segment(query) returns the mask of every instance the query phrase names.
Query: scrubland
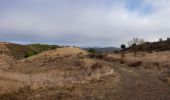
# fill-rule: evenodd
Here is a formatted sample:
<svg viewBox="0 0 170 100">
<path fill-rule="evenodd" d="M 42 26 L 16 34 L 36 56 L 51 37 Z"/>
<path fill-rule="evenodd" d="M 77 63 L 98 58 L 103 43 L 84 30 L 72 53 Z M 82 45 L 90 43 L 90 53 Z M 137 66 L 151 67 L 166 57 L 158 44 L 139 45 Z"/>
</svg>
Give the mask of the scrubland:
<svg viewBox="0 0 170 100">
<path fill-rule="evenodd" d="M 160 75 L 157 76 L 164 81 L 168 83 L 170 83 L 170 52 L 168 51 L 164 51 L 162 52 L 154 52 L 150 53 L 146 52 L 138 52 L 136 56 L 135 57 L 133 53 L 129 53 L 113 54 L 108 54 L 104 59 L 108 61 L 118 62 L 119 63 L 127 65 L 130 67 L 139 68 L 137 69 L 148 71 L 154 71 Z"/>
<path fill-rule="evenodd" d="M 102 55 L 104 54 L 91 54 L 79 48 L 73 47 L 64 47 L 46 51 L 30 57 L 25 58 L 21 57 L 20 59 L 15 56 L 11 54 L 10 50 L 3 45 L 2 47 L 4 51 L 0 55 L 0 100 L 65 100 L 170 100 L 170 51 L 146 53 L 148 52 L 138 52 L 135 57 L 132 53 L 113 53 Z"/>
<path fill-rule="evenodd" d="M 0 66 L 0 81 L 1 79 L 0 88 L 1 88 L 0 93 L 0 97 L 3 98 L 8 98 L 9 95 L 19 94 L 28 92 L 42 90 L 51 88 L 51 89 L 59 87 L 61 88 L 73 86 L 75 84 L 86 84 L 94 80 L 99 80 L 104 76 L 111 75 L 115 75 L 116 77 L 116 74 L 112 68 L 108 65 L 100 62 L 94 59 L 92 59 L 88 58 L 88 53 L 78 48 L 73 48 L 65 47 L 67 48 L 62 48 L 54 50 L 47 51 L 34 56 L 19 60 L 18 61 L 10 62 L 10 64 L 5 64 L 9 62 L 7 62 Z M 5 61 L 9 58 L 5 59 L 4 57 L 4 61 Z M 20 96 L 19 99 L 21 99 Z M 17 95 L 16 98 L 17 100 Z"/>
</svg>

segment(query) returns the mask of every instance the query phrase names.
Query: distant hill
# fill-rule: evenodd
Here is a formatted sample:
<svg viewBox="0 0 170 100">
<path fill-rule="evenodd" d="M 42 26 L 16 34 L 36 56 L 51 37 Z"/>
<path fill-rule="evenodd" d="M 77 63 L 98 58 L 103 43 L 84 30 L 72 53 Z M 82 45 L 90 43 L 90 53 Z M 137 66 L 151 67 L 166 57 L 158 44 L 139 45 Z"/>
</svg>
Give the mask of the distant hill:
<svg viewBox="0 0 170 100">
<path fill-rule="evenodd" d="M 100 47 L 92 47 L 93 50 L 94 48 L 96 52 L 101 53 L 112 53 L 116 50 L 120 50 L 120 48 L 112 47 L 102 47 L 104 48 Z M 88 50 L 92 48 L 83 48 L 83 49 L 88 51 Z"/>
</svg>

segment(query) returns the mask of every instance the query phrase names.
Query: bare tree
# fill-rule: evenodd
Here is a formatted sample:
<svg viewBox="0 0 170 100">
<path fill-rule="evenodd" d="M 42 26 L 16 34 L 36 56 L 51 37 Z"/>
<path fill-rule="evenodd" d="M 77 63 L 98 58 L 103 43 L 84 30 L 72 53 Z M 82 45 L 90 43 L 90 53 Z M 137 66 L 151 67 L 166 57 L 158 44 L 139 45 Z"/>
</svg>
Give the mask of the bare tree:
<svg viewBox="0 0 170 100">
<path fill-rule="evenodd" d="M 128 43 L 129 47 L 139 45 L 144 43 L 146 41 L 144 39 L 136 38 L 131 39 L 133 40 L 128 41 Z"/>
<path fill-rule="evenodd" d="M 135 47 L 133 48 L 134 50 L 134 55 L 135 57 L 140 48 L 139 47 L 141 46 L 138 46 L 142 44 L 146 41 L 144 39 L 134 38 L 132 40 L 128 41 L 129 48 L 130 47 Z"/>
</svg>

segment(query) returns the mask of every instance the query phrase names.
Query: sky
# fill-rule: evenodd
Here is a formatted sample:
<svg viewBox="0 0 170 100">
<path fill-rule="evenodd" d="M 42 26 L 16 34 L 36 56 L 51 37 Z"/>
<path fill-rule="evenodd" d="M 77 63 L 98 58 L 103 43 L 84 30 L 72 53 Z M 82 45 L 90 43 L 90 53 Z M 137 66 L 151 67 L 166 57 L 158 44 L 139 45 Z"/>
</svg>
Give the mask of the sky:
<svg viewBox="0 0 170 100">
<path fill-rule="evenodd" d="M 109 46 L 120 47 L 121 44 L 125 44 L 131 39 L 135 37 L 144 39 L 147 41 L 156 41 L 160 38 L 165 39 L 170 36 L 170 0 L 0 0 L 0 41 L 5 41 L 25 44 L 30 43 L 46 43 L 51 44 L 66 45 L 86 47 L 107 47 Z"/>
</svg>

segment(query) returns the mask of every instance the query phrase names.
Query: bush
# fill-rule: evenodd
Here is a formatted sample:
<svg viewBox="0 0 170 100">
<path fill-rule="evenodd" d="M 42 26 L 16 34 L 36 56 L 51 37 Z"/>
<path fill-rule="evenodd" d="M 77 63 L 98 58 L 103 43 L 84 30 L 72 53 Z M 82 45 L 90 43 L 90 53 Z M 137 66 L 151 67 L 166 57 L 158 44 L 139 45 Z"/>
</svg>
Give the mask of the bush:
<svg viewBox="0 0 170 100">
<path fill-rule="evenodd" d="M 34 51 L 30 51 L 26 53 L 24 57 L 25 58 L 38 54 L 38 52 Z"/>
<path fill-rule="evenodd" d="M 96 53 L 96 50 L 92 48 L 87 51 L 90 53 Z"/>
<path fill-rule="evenodd" d="M 114 50 L 114 53 L 118 53 L 118 50 Z"/>
<path fill-rule="evenodd" d="M 89 58 L 95 58 L 97 56 L 94 54 L 88 54 Z"/>
<path fill-rule="evenodd" d="M 133 67 L 137 67 L 141 65 L 142 65 L 142 61 L 135 61 L 131 62 L 128 62 L 127 65 Z"/>
<path fill-rule="evenodd" d="M 24 56 L 24 58 L 26 58 L 37 54 L 42 52 L 50 50 L 53 50 L 60 47 L 58 45 L 54 45 L 40 44 L 29 44 L 29 45 L 32 49 L 26 52 Z"/>
<path fill-rule="evenodd" d="M 31 47 L 40 52 L 47 51 L 48 50 L 52 50 L 60 47 L 58 45 L 54 45 L 40 44 L 30 44 Z"/>
<path fill-rule="evenodd" d="M 126 47 L 125 43 L 124 45 L 123 43 L 121 46 L 121 49 L 125 49 Z"/>
<path fill-rule="evenodd" d="M 91 58 L 93 58 L 102 59 L 106 57 L 106 54 L 98 53 L 93 54 L 95 53 L 93 53 L 91 53 L 87 55 Z"/>
</svg>

